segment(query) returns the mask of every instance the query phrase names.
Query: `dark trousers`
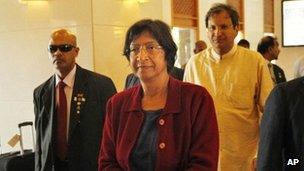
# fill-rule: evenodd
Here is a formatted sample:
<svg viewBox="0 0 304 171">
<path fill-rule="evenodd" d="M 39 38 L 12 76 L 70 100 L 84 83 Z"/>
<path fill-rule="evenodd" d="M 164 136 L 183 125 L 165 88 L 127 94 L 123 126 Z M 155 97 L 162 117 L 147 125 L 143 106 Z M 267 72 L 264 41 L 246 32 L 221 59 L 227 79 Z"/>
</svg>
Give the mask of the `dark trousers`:
<svg viewBox="0 0 304 171">
<path fill-rule="evenodd" d="M 68 171 L 69 170 L 68 167 L 68 161 L 66 160 L 67 161 L 62 161 L 58 158 L 56 156 L 55 163 L 55 171 Z"/>
</svg>

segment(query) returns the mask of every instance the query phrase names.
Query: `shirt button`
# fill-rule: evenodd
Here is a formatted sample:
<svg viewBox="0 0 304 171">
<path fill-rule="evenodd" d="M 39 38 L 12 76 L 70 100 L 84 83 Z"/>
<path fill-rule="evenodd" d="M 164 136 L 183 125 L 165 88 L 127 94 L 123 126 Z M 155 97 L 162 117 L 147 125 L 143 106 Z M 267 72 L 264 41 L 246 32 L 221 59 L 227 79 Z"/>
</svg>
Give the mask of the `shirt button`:
<svg viewBox="0 0 304 171">
<path fill-rule="evenodd" d="M 159 146 L 160 149 L 164 149 L 165 147 L 165 143 L 160 143 Z"/>
<path fill-rule="evenodd" d="M 165 124 L 165 120 L 164 119 L 160 119 L 159 122 L 160 125 L 164 125 Z"/>
</svg>

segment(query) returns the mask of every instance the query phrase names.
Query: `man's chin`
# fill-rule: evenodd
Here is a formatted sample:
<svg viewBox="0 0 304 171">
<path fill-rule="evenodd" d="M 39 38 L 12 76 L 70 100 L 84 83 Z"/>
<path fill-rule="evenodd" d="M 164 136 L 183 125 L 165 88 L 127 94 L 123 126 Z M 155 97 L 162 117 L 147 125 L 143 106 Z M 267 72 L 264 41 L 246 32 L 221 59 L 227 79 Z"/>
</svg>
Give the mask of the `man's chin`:
<svg viewBox="0 0 304 171">
<path fill-rule="evenodd" d="M 62 65 L 58 65 L 54 64 L 54 68 L 57 72 L 62 73 L 66 70 L 64 66 Z"/>
<path fill-rule="evenodd" d="M 58 61 L 54 61 L 56 62 L 53 62 L 54 67 L 56 68 L 60 68 L 64 67 L 65 63 L 64 65 L 64 62 Z"/>
</svg>

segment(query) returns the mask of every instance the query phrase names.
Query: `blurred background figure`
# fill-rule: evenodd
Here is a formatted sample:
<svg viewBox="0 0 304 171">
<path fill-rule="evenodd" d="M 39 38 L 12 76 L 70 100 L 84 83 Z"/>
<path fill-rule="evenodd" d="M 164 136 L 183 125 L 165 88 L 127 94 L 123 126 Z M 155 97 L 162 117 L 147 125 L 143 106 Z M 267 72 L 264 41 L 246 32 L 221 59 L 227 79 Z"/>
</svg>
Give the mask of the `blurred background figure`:
<svg viewBox="0 0 304 171">
<path fill-rule="evenodd" d="M 196 54 L 206 49 L 207 47 L 207 46 L 205 42 L 201 40 L 200 40 L 196 42 L 195 45 L 195 49 L 193 50 L 195 54 Z"/>
<path fill-rule="evenodd" d="M 278 58 L 279 52 L 280 54 L 279 44 L 276 38 L 271 36 L 266 36 L 262 38 L 258 44 L 257 51 L 262 54 L 262 55 L 268 62 L 268 67 L 271 75 L 272 81 L 273 79 L 274 84 L 283 83 L 281 82 L 286 82 L 286 80 L 284 72 L 278 65 L 271 63 L 272 60 L 277 60 Z"/>
<path fill-rule="evenodd" d="M 260 136 L 257 171 L 303 171 L 304 167 L 303 160 L 304 148 L 303 136 L 304 138 L 304 119 L 303 115 L 304 111 L 304 76 L 278 85 L 274 88 L 267 99 L 263 116 L 261 122 Z"/>
<path fill-rule="evenodd" d="M 248 49 L 250 49 L 250 45 L 249 41 L 245 39 L 241 39 L 237 44 L 238 45 Z"/>
<path fill-rule="evenodd" d="M 294 65 L 294 78 L 296 78 L 304 76 L 304 59 L 303 57 L 298 59 L 297 59 Z"/>
</svg>

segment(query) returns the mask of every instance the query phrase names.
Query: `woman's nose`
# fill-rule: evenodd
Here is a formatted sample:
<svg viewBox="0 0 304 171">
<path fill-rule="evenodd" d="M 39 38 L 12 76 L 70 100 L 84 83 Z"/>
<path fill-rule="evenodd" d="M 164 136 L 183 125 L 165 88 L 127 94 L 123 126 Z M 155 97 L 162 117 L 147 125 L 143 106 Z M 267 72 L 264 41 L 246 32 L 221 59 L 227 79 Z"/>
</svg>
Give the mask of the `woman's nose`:
<svg viewBox="0 0 304 171">
<path fill-rule="evenodd" d="M 148 56 L 148 51 L 147 53 L 146 48 L 141 47 L 138 54 L 137 55 L 137 60 L 147 60 Z"/>
</svg>

